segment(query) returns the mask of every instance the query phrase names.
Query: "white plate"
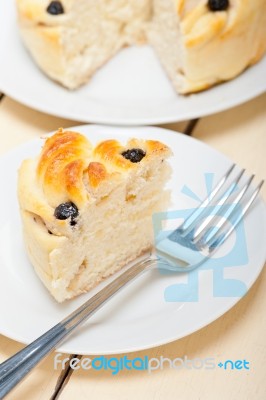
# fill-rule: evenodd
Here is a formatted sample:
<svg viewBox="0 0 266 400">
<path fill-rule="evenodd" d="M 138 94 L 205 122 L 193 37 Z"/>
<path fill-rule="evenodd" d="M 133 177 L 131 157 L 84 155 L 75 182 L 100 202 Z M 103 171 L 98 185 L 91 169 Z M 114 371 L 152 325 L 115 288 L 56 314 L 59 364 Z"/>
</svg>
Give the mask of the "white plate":
<svg viewBox="0 0 266 400">
<path fill-rule="evenodd" d="M 148 46 L 125 49 L 99 71 L 88 84 L 76 91 L 71 92 L 63 88 L 46 77 L 36 66 L 21 43 L 17 27 L 13 1 L 2 1 L 0 5 L 1 22 L 0 27 L 0 90 L 20 102 L 30 107 L 46 113 L 74 120 L 86 122 L 104 123 L 116 125 L 137 125 L 166 123 L 204 116 L 227 109 L 242 103 L 262 93 L 266 90 L 265 72 L 266 68 L 266 58 L 248 70 L 231 82 L 225 83 L 204 92 L 188 96 L 180 96 L 176 94 L 152 49 Z"/>
<path fill-rule="evenodd" d="M 185 336 L 203 327 L 220 316 L 228 310 L 238 301 L 240 297 L 213 297 L 212 271 L 208 269 L 208 262 L 198 270 L 199 284 L 199 300 L 194 302 L 187 299 L 176 302 L 165 302 L 164 291 L 169 285 L 184 283 L 188 280 L 188 274 L 162 275 L 155 271 L 140 277 L 117 295 L 91 318 L 76 334 L 60 347 L 59 351 L 76 354 L 106 354 L 130 352 L 163 344 Z M 38 154 L 43 141 L 38 139 L 19 147 L 0 159 L 0 186 L 3 190 L 0 199 L 1 220 L 0 235 L 0 332 L 9 337 L 27 344 L 64 317 L 91 296 L 92 292 L 64 304 L 57 304 L 39 280 L 27 259 L 23 245 L 16 192 L 16 183 L 17 171 L 22 159 Z M 197 195 L 200 199 L 206 196 L 204 173 L 215 173 L 215 180 L 220 178 L 231 163 L 226 157 L 195 139 L 163 129 L 146 127 L 140 128 L 115 128 L 91 125 L 75 128 L 81 132 L 88 135 L 94 143 L 107 138 L 117 138 L 123 142 L 128 137 L 161 139 L 173 149 L 174 155 L 172 162 L 174 173 L 170 183 L 174 209 L 184 209 L 198 206 Z M 224 269 L 225 278 L 241 279 L 249 290 L 261 271 L 265 260 L 266 222 L 264 202 L 259 197 L 245 220 L 245 229 L 248 261 L 242 265 Z M 195 193 L 190 197 L 186 196 L 182 191 L 184 184 Z M 198 287 L 193 284 L 189 295 L 194 295 Z M 233 245 L 235 238 L 230 236 L 229 247 Z M 224 248 L 221 248 L 216 256 L 224 255 Z M 242 242 L 241 253 L 246 252 Z"/>
</svg>

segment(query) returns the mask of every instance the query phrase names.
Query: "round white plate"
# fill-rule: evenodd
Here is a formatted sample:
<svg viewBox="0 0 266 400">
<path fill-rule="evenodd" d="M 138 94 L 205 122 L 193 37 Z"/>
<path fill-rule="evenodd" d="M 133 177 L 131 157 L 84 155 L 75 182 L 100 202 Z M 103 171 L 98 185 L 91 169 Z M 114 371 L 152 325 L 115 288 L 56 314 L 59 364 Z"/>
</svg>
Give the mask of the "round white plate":
<svg viewBox="0 0 266 400">
<path fill-rule="evenodd" d="M 0 27 L 0 90 L 16 100 L 30 107 L 46 113 L 78 121 L 122 125 L 158 124 L 184 120 L 207 115 L 227 109 L 242 103 L 262 93 L 266 90 L 265 72 L 266 68 L 266 58 L 256 65 L 246 71 L 234 80 L 217 86 L 204 92 L 187 96 L 177 95 L 154 53 L 150 47 L 146 46 L 125 49 L 98 71 L 89 83 L 76 91 L 68 91 L 45 76 L 37 67 L 22 44 L 17 27 L 13 1 L 1 2 L 0 7 L 1 22 Z"/>
<path fill-rule="evenodd" d="M 163 344 L 185 336 L 205 326 L 226 312 L 238 301 L 240 297 L 214 297 L 212 292 L 214 288 L 212 277 L 213 271 L 208 268 L 208 262 L 195 272 L 199 280 L 198 286 L 194 282 L 189 290 L 189 296 L 180 301 L 166 301 L 164 297 L 165 290 L 171 285 L 185 283 L 192 275 L 182 274 L 161 274 L 157 271 L 149 272 L 139 278 L 121 291 L 91 318 L 75 335 L 60 346 L 59 351 L 76 354 L 109 354 L 129 352 Z M 63 304 L 57 304 L 39 280 L 28 260 L 24 250 L 16 191 L 17 170 L 22 160 L 38 154 L 43 143 L 40 138 L 19 147 L 8 154 L 0 158 L 0 186 L 3 190 L 0 199 L 1 218 L 0 237 L 0 333 L 24 343 L 30 342 L 58 322 L 95 293 L 98 289 Z M 151 138 L 161 140 L 172 148 L 174 155 L 171 160 L 174 171 L 170 184 L 173 204 L 172 209 L 179 210 L 197 207 L 200 200 L 206 196 L 205 174 L 214 174 L 214 181 L 218 181 L 231 164 L 231 161 L 221 154 L 195 139 L 163 129 L 146 127 L 138 128 L 121 128 L 87 125 L 74 128 L 88 136 L 93 143 L 109 138 L 116 138 L 124 142 L 129 137 Z M 266 221 L 264 203 L 259 197 L 246 217 L 244 226 L 246 239 L 246 248 L 242 236 L 240 254 L 247 252 L 246 258 L 241 266 L 227 265 L 223 272 L 225 278 L 242 280 L 248 290 L 261 272 L 266 256 Z M 217 257 L 225 256 L 225 246 L 217 252 Z M 235 239 L 232 235 L 227 245 L 234 247 Z M 192 301 L 197 289 L 199 294 L 198 301 Z M 220 258 L 221 264 L 218 269 L 223 265 L 224 258 Z"/>
</svg>

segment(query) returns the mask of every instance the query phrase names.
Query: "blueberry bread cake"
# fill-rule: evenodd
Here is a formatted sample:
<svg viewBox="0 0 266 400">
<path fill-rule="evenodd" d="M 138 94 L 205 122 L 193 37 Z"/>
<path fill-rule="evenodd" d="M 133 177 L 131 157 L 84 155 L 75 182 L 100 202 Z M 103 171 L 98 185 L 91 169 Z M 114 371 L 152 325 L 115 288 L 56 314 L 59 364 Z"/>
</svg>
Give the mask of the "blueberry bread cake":
<svg viewBox="0 0 266 400">
<path fill-rule="evenodd" d="M 131 139 L 125 146 L 115 140 L 106 140 L 93 147 L 87 138 L 79 133 L 60 129 L 57 133 L 47 139 L 38 158 L 25 160 L 19 170 L 18 193 L 26 247 L 29 258 L 39 277 L 57 301 L 61 302 L 87 291 L 153 246 L 152 214 L 167 207 L 170 195 L 164 187 L 172 171 L 167 160 L 172 153 L 167 146 L 158 141 Z"/>
<path fill-rule="evenodd" d="M 144 26 L 150 15 L 150 3 L 146 0 L 66 0 L 60 1 L 38 0 L 17 0 L 20 30 L 24 41 L 36 62 L 46 74 L 69 89 L 74 89 L 87 82 L 94 72 L 118 52 L 122 47 L 145 41 Z"/>
<path fill-rule="evenodd" d="M 76 0 L 51 1 L 47 0 L 17 0 L 20 30 L 25 43 L 36 62 L 45 73 L 69 89 L 74 89 L 87 82 L 97 69 L 105 63 L 124 46 L 148 41 L 153 47 L 170 78 L 177 92 L 185 94 L 202 90 L 222 81 L 226 81 L 235 77 L 248 67 L 261 59 L 266 49 L 266 0 Z"/>
<path fill-rule="evenodd" d="M 176 90 L 181 93 L 195 92 L 206 89 L 217 83 L 230 80 L 240 74 L 244 69 L 260 60 L 266 51 L 266 0 L 153 0 L 153 16 L 149 31 L 149 40 L 158 55 Z"/>
</svg>

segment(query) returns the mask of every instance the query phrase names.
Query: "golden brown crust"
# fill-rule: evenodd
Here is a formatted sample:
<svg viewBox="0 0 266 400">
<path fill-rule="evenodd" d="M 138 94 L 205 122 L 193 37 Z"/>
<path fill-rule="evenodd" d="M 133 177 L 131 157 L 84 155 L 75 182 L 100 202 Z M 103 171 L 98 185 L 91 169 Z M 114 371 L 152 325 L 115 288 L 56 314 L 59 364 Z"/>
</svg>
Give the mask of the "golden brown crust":
<svg viewBox="0 0 266 400">
<path fill-rule="evenodd" d="M 100 183 L 106 179 L 108 175 L 106 169 L 102 163 L 96 162 L 90 162 L 89 166 L 88 167 L 88 177 L 90 186 L 94 189 L 98 187 Z"/>
<path fill-rule="evenodd" d="M 94 156 L 99 157 L 105 162 L 114 165 L 114 164 L 119 168 L 125 168 L 129 167 L 128 160 L 127 160 L 121 156 L 121 154 L 124 149 L 123 147 L 118 141 L 114 140 L 108 140 L 102 142 L 95 147 L 94 152 Z"/>
<path fill-rule="evenodd" d="M 74 200 L 79 204 L 87 199 L 87 194 L 85 192 L 82 180 L 83 176 L 83 172 L 87 167 L 89 158 L 91 154 L 92 147 L 88 140 L 82 135 L 78 133 L 59 129 L 57 133 L 46 140 L 45 144 L 41 153 L 37 168 L 37 174 L 39 181 L 43 188 L 45 194 L 52 205 L 56 207 L 56 203 L 60 201 Z"/>
<path fill-rule="evenodd" d="M 38 165 L 37 174 L 44 177 L 44 179 L 47 183 L 52 181 L 57 180 L 57 174 L 61 173 L 61 172 L 65 165 L 79 158 L 83 158 L 84 154 L 90 153 L 91 147 L 87 139 L 83 136 L 75 132 L 68 131 L 64 131 L 60 128 L 57 133 L 51 137 L 47 139 L 43 148 Z"/>
<path fill-rule="evenodd" d="M 152 140 L 147 140 L 146 143 L 147 148 L 148 152 L 148 156 L 152 154 L 153 156 L 156 154 L 160 154 L 160 153 L 164 154 L 164 153 L 169 151 L 169 148 L 164 144 L 158 141 Z M 134 141 L 131 141 L 132 145 L 133 144 L 132 142 Z"/>
<path fill-rule="evenodd" d="M 90 196 L 105 180 L 112 180 L 115 175 L 125 173 L 137 167 L 137 163 L 133 163 L 122 155 L 123 151 L 134 148 L 140 148 L 145 151 L 146 155 L 142 162 L 146 162 L 152 157 L 166 157 L 171 154 L 170 149 L 159 141 L 132 139 L 124 146 L 115 140 L 107 140 L 100 143 L 93 149 L 91 144 L 86 137 L 77 132 L 65 131 L 60 128 L 55 134 L 46 140 L 37 164 L 37 179 L 50 206 L 55 207 L 62 202 L 67 201 L 74 201 L 79 207 L 83 206 Z"/>
</svg>

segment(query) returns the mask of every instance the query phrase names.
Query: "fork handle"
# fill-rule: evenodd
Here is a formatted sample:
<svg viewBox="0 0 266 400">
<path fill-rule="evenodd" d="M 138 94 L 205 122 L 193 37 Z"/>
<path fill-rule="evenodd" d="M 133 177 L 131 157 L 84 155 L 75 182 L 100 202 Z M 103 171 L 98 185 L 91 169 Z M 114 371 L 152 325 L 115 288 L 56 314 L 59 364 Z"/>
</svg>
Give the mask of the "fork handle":
<svg viewBox="0 0 266 400">
<path fill-rule="evenodd" d="M 104 305 L 108 300 L 128 283 L 151 266 L 155 264 L 158 260 L 149 258 L 135 264 L 110 283 L 63 320 L 23 349 L 8 359 L 0 365 L 0 399 L 2 399 L 48 354 L 60 343 L 67 337 L 81 324 L 94 314 L 94 312 Z"/>
</svg>

